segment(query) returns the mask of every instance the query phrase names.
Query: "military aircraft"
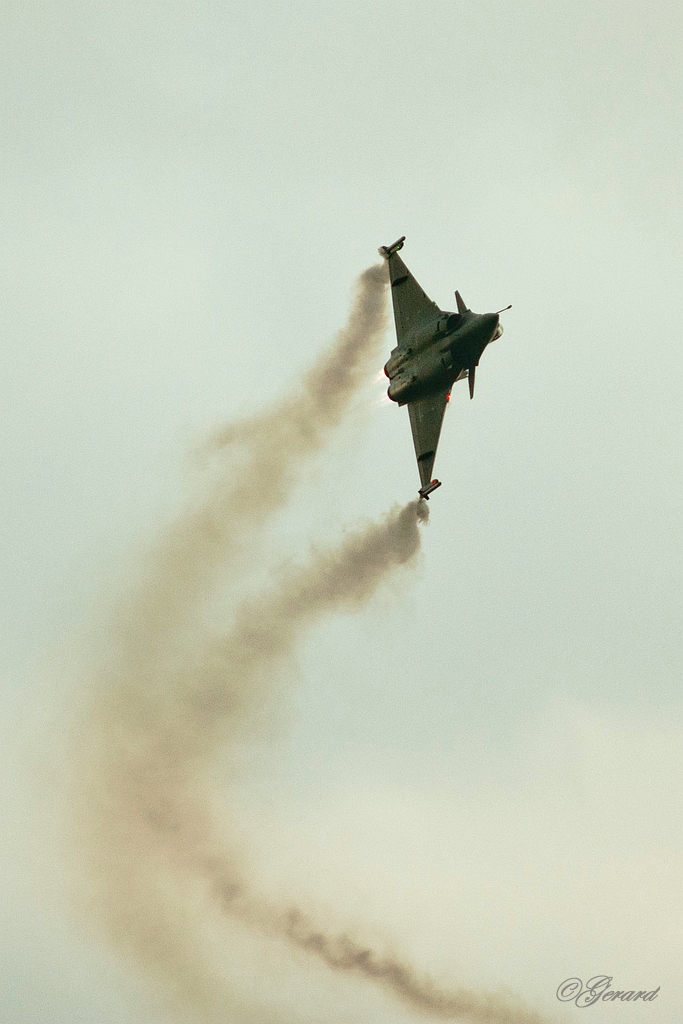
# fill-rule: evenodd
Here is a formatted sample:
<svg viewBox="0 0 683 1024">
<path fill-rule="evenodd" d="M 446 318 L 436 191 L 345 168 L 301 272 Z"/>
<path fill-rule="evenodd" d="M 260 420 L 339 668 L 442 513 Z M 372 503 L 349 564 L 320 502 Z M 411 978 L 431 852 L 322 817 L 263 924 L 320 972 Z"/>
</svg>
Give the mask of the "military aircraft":
<svg viewBox="0 0 683 1024">
<path fill-rule="evenodd" d="M 423 291 L 398 254 L 405 241 L 404 235 L 392 245 L 380 247 L 379 253 L 388 263 L 398 344 L 392 351 L 383 371 L 389 379 L 388 397 L 402 406 L 407 403 L 421 483 L 420 497 L 428 500 L 429 494 L 442 484 L 431 477 L 445 409 L 455 382 L 467 377 L 471 399 L 474 393 L 476 367 L 486 346 L 503 334 L 503 328 L 499 321 L 499 313 L 478 314 L 471 311 L 456 290 L 457 312 L 442 311 Z"/>
</svg>

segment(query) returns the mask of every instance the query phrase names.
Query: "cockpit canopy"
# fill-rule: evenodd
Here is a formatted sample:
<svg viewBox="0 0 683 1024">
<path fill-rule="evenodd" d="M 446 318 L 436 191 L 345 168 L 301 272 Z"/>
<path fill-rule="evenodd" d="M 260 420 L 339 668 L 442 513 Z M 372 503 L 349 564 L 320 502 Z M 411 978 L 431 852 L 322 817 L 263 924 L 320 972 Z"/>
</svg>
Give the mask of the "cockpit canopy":
<svg viewBox="0 0 683 1024">
<path fill-rule="evenodd" d="M 455 330 L 462 323 L 462 316 L 457 313 L 451 313 L 443 315 L 438 323 L 437 328 L 441 333 L 449 333 Z"/>
<path fill-rule="evenodd" d="M 501 337 L 503 333 L 503 327 L 499 322 L 491 339 L 491 341 L 494 341 Z"/>
</svg>

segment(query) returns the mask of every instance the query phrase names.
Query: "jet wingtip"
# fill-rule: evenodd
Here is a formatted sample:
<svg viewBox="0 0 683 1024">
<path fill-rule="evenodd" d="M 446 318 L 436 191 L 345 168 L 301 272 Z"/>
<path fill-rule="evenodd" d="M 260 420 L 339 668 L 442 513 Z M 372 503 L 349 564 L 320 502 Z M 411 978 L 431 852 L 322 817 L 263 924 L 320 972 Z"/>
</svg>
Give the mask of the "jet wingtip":
<svg viewBox="0 0 683 1024">
<path fill-rule="evenodd" d="M 383 258 L 388 260 L 391 255 L 402 248 L 406 238 L 406 236 L 402 236 L 390 246 L 380 246 L 378 250 L 379 253 Z"/>
<path fill-rule="evenodd" d="M 421 488 L 418 493 L 419 493 L 421 499 L 429 500 L 429 495 L 435 490 L 442 485 L 440 481 L 434 479 L 427 485 Z"/>
</svg>

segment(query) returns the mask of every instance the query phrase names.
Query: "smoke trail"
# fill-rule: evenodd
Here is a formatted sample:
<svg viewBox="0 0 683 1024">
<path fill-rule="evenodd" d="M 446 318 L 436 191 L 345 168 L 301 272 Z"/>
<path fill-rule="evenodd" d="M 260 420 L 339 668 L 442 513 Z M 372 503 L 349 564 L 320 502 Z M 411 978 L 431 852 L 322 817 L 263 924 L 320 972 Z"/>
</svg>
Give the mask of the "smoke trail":
<svg viewBox="0 0 683 1024">
<path fill-rule="evenodd" d="M 542 1024 L 542 1019 L 537 1013 L 510 999 L 489 993 L 478 993 L 462 988 L 449 991 L 439 990 L 429 978 L 422 976 L 410 965 L 402 962 L 395 957 L 381 954 L 360 944 L 346 935 L 330 936 L 314 926 L 297 908 L 291 908 L 286 914 L 275 921 L 274 933 L 282 935 L 297 947 L 313 954 L 334 970 L 355 974 L 383 985 L 403 1002 L 434 1018 L 446 1020 L 466 1019 L 479 1024 Z"/>
<path fill-rule="evenodd" d="M 215 434 L 207 447 L 219 461 L 212 485 L 167 528 L 141 562 L 136 585 L 116 613 L 107 650 L 89 684 L 90 696 L 75 727 L 72 794 L 79 856 L 92 868 L 93 892 L 87 895 L 112 937 L 167 984 L 184 989 L 181 997 L 208 1017 L 223 1013 L 225 1000 L 219 980 L 208 975 L 207 965 L 178 919 L 179 907 L 162 894 L 175 848 L 168 838 L 173 829 L 208 843 L 212 828 L 187 794 L 188 763 L 203 746 L 208 760 L 211 746 L 199 729 L 180 728 L 190 695 L 208 708 L 212 697 L 198 685 L 211 644 L 203 635 L 199 616 L 217 568 L 238 561 L 248 542 L 250 550 L 267 520 L 287 500 L 307 460 L 321 449 L 328 434 L 341 420 L 359 386 L 376 365 L 386 320 L 386 268 L 381 264 L 368 268 L 358 278 L 354 304 L 347 323 L 333 344 L 284 400 Z"/>
<path fill-rule="evenodd" d="M 420 546 L 419 521 L 426 516 L 425 502 L 413 502 L 346 536 L 337 547 L 314 551 L 306 565 L 281 567 L 261 594 L 242 600 L 223 636 L 210 635 L 200 619 L 211 573 L 230 563 L 233 580 L 246 581 L 239 559 L 246 542 L 256 541 L 269 516 L 288 500 L 303 459 L 316 453 L 342 417 L 372 361 L 384 323 L 385 267 L 373 267 L 361 274 L 356 304 L 334 347 L 307 374 L 295 394 L 267 412 L 223 428 L 207 446 L 221 462 L 215 482 L 197 506 L 174 522 L 143 563 L 139 583 L 116 617 L 109 645 L 92 680 L 74 751 L 73 813 L 80 858 L 88 870 L 90 906 L 118 947 L 159 981 L 168 997 L 168 1009 L 204 1021 L 225 1020 L 228 1009 L 242 1020 L 264 1021 L 263 1010 L 238 1002 L 224 976 L 212 967 L 201 938 L 202 915 L 212 906 L 235 921 L 309 951 L 334 969 L 352 971 L 391 989 L 401 1000 L 437 1018 L 466 1018 L 488 1024 L 537 1024 L 539 1017 L 489 996 L 466 992 L 440 993 L 409 966 L 357 946 L 350 938 L 333 938 L 309 924 L 297 908 L 271 906 L 254 891 L 241 851 L 220 839 L 212 816 L 209 769 L 218 751 L 234 758 L 227 766 L 239 769 L 239 747 L 256 735 L 264 708 L 280 695 L 289 662 L 309 627 L 324 615 L 361 608 L 388 576 L 413 562 Z"/>
<path fill-rule="evenodd" d="M 218 460 L 217 476 L 206 494 L 199 496 L 196 505 L 175 520 L 148 554 L 136 594 L 132 596 L 117 624 L 118 632 L 126 632 L 129 645 L 140 639 L 139 657 L 146 649 L 153 659 L 178 629 L 182 629 L 189 611 L 205 596 L 213 570 L 242 554 L 268 519 L 285 504 L 310 459 L 319 453 L 331 431 L 339 425 L 359 387 L 377 365 L 386 323 L 386 289 L 388 278 L 384 263 L 368 267 L 357 279 L 354 303 L 345 327 L 338 334 L 334 342 L 287 397 L 254 416 L 240 419 L 216 432 L 204 449 Z"/>
<path fill-rule="evenodd" d="M 94 901 L 108 932 L 117 944 L 163 980 L 177 1004 L 195 1008 L 208 1020 L 225 1011 L 225 982 L 209 973 L 197 945 L 191 918 L 182 904 L 184 880 L 205 877 L 214 888 L 219 877 L 222 900 L 228 892 L 242 898 L 237 916 L 261 927 L 262 913 L 244 915 L 247 904 L 256 907 L 240 855 L 220 848 L 213 828 L 203 769 L 218 749 L 248 741 L 257 729 L 260 712 L 277 693 L 280 674 L 308 626 L 327 613 L 361 606 L 393 570 L 412 561 L 419 548 L 418 521 L 425 516 L 424 503 L 414 502 L 347 537 L 339 547 L 316 552 L 306 567 L 282 569 L 271 586 L 237 608 L 232 628 L 221 638 L 195 634 L 195 649 L 186 651 L 184 661 L 151 666 L 147 657 L 137 659 L 138 646 L 113 651 L 102 673 L 84 724 L 80 765 L 80 837 L 95 881 Z"/>
</svg>

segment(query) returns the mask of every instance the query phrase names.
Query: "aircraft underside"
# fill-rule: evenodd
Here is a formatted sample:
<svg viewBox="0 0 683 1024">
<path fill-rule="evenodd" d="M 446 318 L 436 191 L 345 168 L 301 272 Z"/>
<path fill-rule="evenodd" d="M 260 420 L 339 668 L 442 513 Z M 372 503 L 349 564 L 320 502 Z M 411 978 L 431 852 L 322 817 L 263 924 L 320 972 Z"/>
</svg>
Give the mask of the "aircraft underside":
<svg viewBox="0 0 683 1024">
<path fill-rule="evenodd" d="M 393 349 L 384 369 L 389 380 L 388 397 L 400 406 L 408 405 L 411 427 L 421 484 L 419 495 L 425 499 L 441 484 L 431 476 L 446 406 L 454 383 L 468 377 L 470 399 L 474 393 L 476 368 L 484 349 L 502 333 L 498 313 L 478 314 L 469 309 L 456 290 L 457 312 L 442 311 L 424 292 L 398 254 L 405 240 L 403 236 L 391 246 L 379 248 L 380 253 L 388 263 L 397 339 L 397 346 Z"/>
</svg>

